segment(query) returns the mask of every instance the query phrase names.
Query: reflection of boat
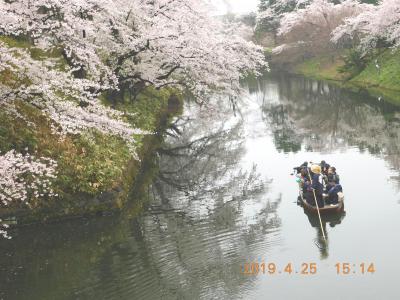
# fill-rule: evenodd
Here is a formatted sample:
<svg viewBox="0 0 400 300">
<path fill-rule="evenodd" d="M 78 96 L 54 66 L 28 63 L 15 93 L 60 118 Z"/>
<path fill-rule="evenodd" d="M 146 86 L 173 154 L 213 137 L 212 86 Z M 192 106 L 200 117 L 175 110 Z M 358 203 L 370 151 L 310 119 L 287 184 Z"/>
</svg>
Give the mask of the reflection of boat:
<svg viewBox="0 0 400 300">
<path fill-rule="evenodd" d="M 333 214 L 325 214 L 321 216 L 321 220 L 325 231 L 325 233 L 327 233 L 325 227 L 326 229 L 326 224 L 329 224 L 330 227 L 334 227 L 342 222 L 346 215 L 346 211 L 341 211 L 341 212 Z M 317 215 L 308 211 L 304 210 L 304 214 L 307 215 L 309 221 L 312 227 L 319 229 L 320 229 L 320 224 L 319 219 Z"/>
<path fill-rule="evenodd" d="M 342 212 L 344 209 L 344 195 L 341 191 L 338 194 L 338 204 L 332 205 L 325 205 L 324 207 L 320 207 L 319 210 L 320 214 L 333 214 Z M 300 193 L 299 199 L 304 210 L 310 213 L 317 214 L 317 208 L 307 203 L 305 197 L 304 198 L 301 190 Z"/>
<path fill-rule="evenodd" d="M 326 241 L 323 235 L 321 228 L 323 228 L 326 238 L 328 238 L 328 234 L 327 225 L 332 228 L 341 223 L 345 217 L 347 213 L 343 210 L 337 213 L 325 214 L 321 215 L 321 223 L 318 216 L 318 215 L 314 213 L 304 210 L 305 215 L 307 216 L 311 226 L 316 229 L 317 235 L 314 241 L 317 246 L 319 250 L 321 255 L 321 259 L 327 258 L 329 255 L 329 245 Z"/>
</svg>

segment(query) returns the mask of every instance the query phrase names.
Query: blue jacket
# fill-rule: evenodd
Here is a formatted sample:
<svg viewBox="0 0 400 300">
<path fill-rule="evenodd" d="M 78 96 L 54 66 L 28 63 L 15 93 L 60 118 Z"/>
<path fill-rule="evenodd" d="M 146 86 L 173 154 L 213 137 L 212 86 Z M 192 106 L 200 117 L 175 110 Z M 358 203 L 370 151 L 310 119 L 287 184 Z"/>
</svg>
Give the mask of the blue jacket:
<svg viewBox="0 0 400 300">
<path fill-rule="evenodd" d="M 328 192 L 328 194 L 329 196 L 335 194 L 337 195 L 338 192 L 342 192 L 342 186 L 339 184 L 337 184 L 331 188 Z"/>
<path fill-rule="evenodd" d="M 328 182 L 336 182 L 334 183 L 339 184 L 340 180 L 339 175 L 335 173 L 336 174 L 328 174 L 327 176 Z"/>
<path fill-rule="evenodd" d="M 342 192 L 342 186 L 339 184 L 337 184 L 331 188 L 328 192 L 328 202 L 331 204 L 337 204 L 338 202 L 338 192 Z"/>
<path fill-rule="evenodd" d="M 316 193 L 322 194 L 323 192 L 322 176 L 319 174 L 313 174 L 312 177 L 312 188 L 315 189 Z"/>
<path fill-rule="evenodd" d="M 305 180 L 303 184 L 303 193 L 305 193 L 311 191 L 311 185 L 309 181 L 307 180 Z"/>
</svg>

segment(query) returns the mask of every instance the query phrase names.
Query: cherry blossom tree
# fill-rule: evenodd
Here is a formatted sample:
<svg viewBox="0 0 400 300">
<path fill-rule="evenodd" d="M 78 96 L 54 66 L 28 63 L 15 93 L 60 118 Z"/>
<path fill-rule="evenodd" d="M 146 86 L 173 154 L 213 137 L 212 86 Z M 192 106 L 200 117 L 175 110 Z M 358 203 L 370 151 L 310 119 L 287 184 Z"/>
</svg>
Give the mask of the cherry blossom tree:
<svg viewBox="0 0 400 300">
<path fill-rule="evenodd" d="M 274 42 L 276 45 L 277 41 L 277 35 L 280 24 L 280 20 L 285 13 L 291 12 L 297 9 L 303 8 L 308 5 L 311 0 L 260 0 L 258 7 L 256 31 L 261 32 L 269 32 L 273 34 Z"/>
<path fill-rule="evenodd" d="M 43 0 L 35 1 L 0 1 L 0 15 L 5 22 L 0 24 L 0 33 L 15 36 L 28 36 L 36 47 L 48 51 L 54 48 L 61 48 L 63 55 L 69 66 L 66 70 L 58 71 L 57 62 L 49 60 L 33 60 L 28 53 L 18 49 L 10 49 L 1 44 L 0 49 L 3 58 L 0 65 L 0 71 L 12 70 L 20 82 L 29 81 L 29 85 L 21 84 L 17 90 L 15 83 L 3 86 L 0 98 L 9 100 L 16 97 L 27 99 L 31 96 L 38 96 L 31 102 L 45 111 L 62 127 L 69 133 L 78 133 L 78 129 L 95 128 L 103 132 L 113 133 L 125 137 L 127 141 L 134 132 L 127 124 L 121 121 L 121 113 L 102 106 L 97 99 L 98 93 L 105 90 L 116 90 L 127 85 L 131 88 L 140 90 L 143 86 L 152 85 L 158 88 L 169 85 L 184 87 L 198 97 L 206 97 L 210 90 L 231 95 L 240 92 L 239 78 L 249 72 L 256 72 L 258 68 L 265 65 L 261 49 L 253 44 L 236 35 L 214 19 L 209 17 L 207 8 L 203 2 L 184 0 L 134 0 L 128 3 L 118 0 L 93 1 L 89 0 L 55 1 Z M 59 94 L 65 94 L 75 102 L 60 101 Z"/>
<path fill-rule="evenodd" d="M 37 158 L 28 154 L 23 155 L 12 150 L 2 155 L 0 154 L 0 207 L 17 206 L 22 203 L 34 208 L 36 200 L 46 197 L 50 198 L 59 196 L 53 192 L 52 183 L 57 173 L 57 164 L 54 160 L 44 157 Z M 0 236 L 10 239 L 7 230 L 9 226 L 0 219 Z"/>
<path fill-rule="evenodd" d="M 134 149 L 132 135 L 146 133 L 138 129 L 133 128 L 123 120 L 124 113 L 105 107 L 96 96 L 95 90 L 100 85 L 95 82 L 87 79 L 74 78 L 72 69 L 66 72 L 57 70 L 57 62 L 49 60 L 33 60 L 25 49 L 9 48 L 0 42 L 0 54 L 2 59 L 0 63 L 0 72 L 12 72 L 13 79 L 0 83 L 0 106 L 12 112 L 16 112 L 14 104 L 15 99 L 24 100 L 38 108 L 48 115 L 54 122 L 54 132 L 76 134 L 81 133 L 90 128 L 98 130 L 103 133 L 120 136 Z M 71 97 L 76 101 L 70 101 L 66 99 Z"/>
<path fill-rule="evenodd" d="M 377 6 L 371 5 L 363 5 L 363 12 L 350 18 L 346 19 L 345 23 L 337 27 L 333 32 L 332 41 L 338 43 L 345 39 L 350 39 L 360 44 L 360 47 L 365 51 L 381 46 L 381 45 L 399 47 L 400 45 L 400 2 L 395 0 L 381 0 Z"/>
<path fill-rule="evenodd" d="M 205 100 L 210 92 L 222 92 L 229 95 L 236 95 L 240 90 L 239 78 L 249 71 L 252 72 L 265 65 L 261 47 L 256 46 L 234 33 L 232 26 L 224 24 L 217 19 L 208 17 L 209 7 L 202 1 L 174 0 L 167 1 L 163 0 L 154 1 L 142 0 L 139 5 L 143 9 L 141 15 L 136 15 L 137 23 L 142 25 L 140 30 L 141 42 L 137 50 L 114 55 L 117 75 L 122 83 L 130 83 L 137 88 L 148 85 L 152 85 L 158 88 L 168 85 L 182 87 L 189 91 L 199 99 Z"/>
<path fill-rule="evenodd" d="M 347 19 L 358 15 L 371 5 L 361 4 L 356 0 L 345 0 L 337 4 L 331 2 L 326 0 L 314 0 L 304 8 L 300 9 L 284 14 L 281 20 L 278 33 L 283 39 L 286 46 L 281 46 L 279 50 L 295 45 L 301 45 L 304 51 L 310 54 L 323 53 L 332 49 L 335 45 L 330 42 L 332 32 L 339 26 L 345 23 Z"/>
<path fill-rule="evenodd" d="M 99 95 L 129 89 L 138 95 L 147 85 L 160 89 L 166 86 L 172 86 L 195 96 L 198 101 L 206 101 L 211 94 L 234 96 L 241 92 L 240 78 L 250 73 L 258 74 L 259 69 L 266 66 L 262 49 L 237 35 L 234 28 L 209 15 L 209 8 L 206 0 L 104 0 L 0 0 L 0 108 L 16 118 L 24 118 L 16 108 L 16 101 L 23 101 L 37 108 L 52 120 L 54 131 L 61 134 L 84 134 L 89 130 L 96 130 L 106 134 L 116 135 L 124 139 L 135 156 L 133 135 L 146 133 L 133 127 L 127 121 L 127 114 L 104 105 L 99 99 Z M 36 159 L 31 156 L 24 156 L 12 150 L 0 157 L 0 200 L 4 203 L 19 199 L 23 201 L 32 196 L 41 196 L 48 174 L 55 174 L 56 165 L 52 161 L 46 169 L 42 162 L 45 158 Z M 28 41 L 29 46 L 21 47 L 8 42 L 3 37 Z M 36 180 L 23 181 L 27 173 Z M 47 195 L 52 196 L 49 189 Z"/>
<path fill-rule="evenodd" d="M 158 88 L 168 85 L 182 86 L 198 97 L 206 97 L 209 91 L 225 93 L 231 95 L 240 92 L 239 78 L 248 71 L 255 71 L 264 64 L 263 56 L 260 48 L 230 32 L 215 20 L 208 17 L 206 7 L 195 0 L 192 4 L 188 0 L 156 1 L 136 0 L 126 5 L 121 1 L 44 0 L 36 1 L 21 0 L 12 2 L 0 1 L 0 16 L 8 22 L 1 23 L 0 30 L 3 34 L 16 36 L 21 35 L 28 36 L 37 47 L 47 51 L 55 47 L 61 47 L 63 55 L 69 65 L 67 72 L 57 71 L 56 62 L 48 60 L 40 61 L 32 60 L 28 53 L 18 49 L 8 49 L 4 44 L 0 44 L 3 57 L 0 70 L 12 70 L 21 83 L 24 77 L 28 79 L 30 85 L 20 84 L 18 90 L 14 84 L 2 87 L 1 99 L 12 100 L 11 94 L 28 100 L 30 96 L 40 96 L 42 101 L 35 97 L 32 102 L 45 111 L 62 127 L 71 133 L 77 133 L 78 129 L 95 128 L 101 131 L 121 135 L 127 139 L 135 132 L 119 119 L 121 113 L 102 107 L 96 97 L 100 91 L 117 89 L 127 85 L 135 90 L 150 84 Z M 60 101 L 60 93 L 77 100 L 73 102 Z"/>
<path fill-rule="evenodd" d="M 209 16 L 209 9 L 205 1 L 183 0 L 133 0 L 127 3 L 120 0 L 104 0 L 100 1 L 78 0 L 68 1 L 64 0 L 54 1 L 43 0 L 35 1 L 22 0 L 3 5 L 3 18 L 10 21 L 0 29 L 9 34 L 23 34 L 29 36 L 39 48 L 62 47 L 64 56 L 74 70 L 75 76 L 93 78 L 107 87 L 118 84 L 117 88 L 132 87 L 138 91 L 145 86 L 152 85 L 158 88 L 169 85 L 183 87 L 199 97 L 203 97 L 211 89 L 229 94 L 237 93 L 240 89 L 239 78 L 248 71 L 252 72 L 264 65 L 263 54 L 260 48 L 235 35 L 227 35 L 228 26 Z"/>
<path fill-rule="evenodd" d="M 53 178 L 56 178 L 56 171 L 57 163 L 51 159 L 43 157 L 37 158 L 28 154 L 23 155 L 12 150 L 2 155 L 0 153 L 0 206 L 7 206 L 14 202 L 24 202 L 29 204 L 28 200 L 46 196 L 51 197 L 55 195 L 51 186 Z"/>
</svg>

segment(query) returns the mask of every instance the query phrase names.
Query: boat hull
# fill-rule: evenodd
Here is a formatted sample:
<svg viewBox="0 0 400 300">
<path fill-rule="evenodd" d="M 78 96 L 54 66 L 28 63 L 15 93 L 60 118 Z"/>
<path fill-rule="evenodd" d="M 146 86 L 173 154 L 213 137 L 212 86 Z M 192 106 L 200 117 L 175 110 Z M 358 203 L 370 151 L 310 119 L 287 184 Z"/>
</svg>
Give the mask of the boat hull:
<svg viewBox="0 0 400 300">
<path fill-rule="evenodd" d="M 338 204 L 334 205 L 326 205 L 323 207 L 319 207 L 319 211 L 321 215 L 328 214 L 333 214 L 342 212 L 344 209 L 344 197 L 343 193 L 339 192 L 338 195 Z M 318 212 L 316 206 L 313 206 L 307 203 L 305 199 L 301 193 L 300 198 L 301 204 L 305 211 L 306 211 L 313 214 L 317 214 Z"/>
</svg>

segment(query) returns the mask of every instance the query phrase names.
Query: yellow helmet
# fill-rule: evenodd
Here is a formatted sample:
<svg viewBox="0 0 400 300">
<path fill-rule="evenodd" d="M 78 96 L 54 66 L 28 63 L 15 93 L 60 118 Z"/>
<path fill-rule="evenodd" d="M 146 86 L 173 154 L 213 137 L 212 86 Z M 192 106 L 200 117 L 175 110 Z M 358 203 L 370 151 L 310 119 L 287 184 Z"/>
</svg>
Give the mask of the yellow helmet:
<svg viewBox="0 0 400 300">
<path fill-rule="evenodd" d="M 316 174 L 321 174 L 321 167 L 319 165 L 315 165 L 315 164 L 311 166 L 311 171 Z"/>
</svg>

